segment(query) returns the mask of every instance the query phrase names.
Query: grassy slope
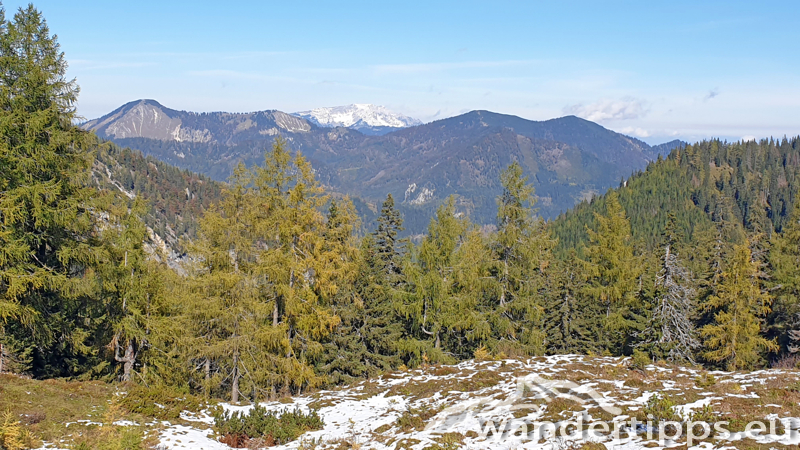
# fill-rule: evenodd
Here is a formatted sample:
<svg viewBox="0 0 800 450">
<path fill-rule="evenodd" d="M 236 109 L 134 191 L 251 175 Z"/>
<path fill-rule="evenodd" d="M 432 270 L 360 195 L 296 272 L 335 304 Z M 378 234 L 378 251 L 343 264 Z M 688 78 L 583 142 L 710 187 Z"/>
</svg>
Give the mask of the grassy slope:
<svg viewBox="0 0 800 450">
<path fill-rule="evenodd" d="M 144 389 L 140 387 L 106 383 L 98 381 L 35 380 L 10 374 L 0 374 L 0 449 L 6 450 L 3 446 L 3 416 L 12 417 L 30 438 L 24 440 L 27 448 L 45 445 L 66 448 L 112 450 L 128 450 L 156 448 L 158 434 L 163 427 L 165 418 L 172 423 L 182 423 L 178 415 L 183 408 L 201 409 L 200 403 L 193 399 L 176 400 L 176 395 Z M 156 407 L 157 403 L 167 407 Z"/>
</svg>

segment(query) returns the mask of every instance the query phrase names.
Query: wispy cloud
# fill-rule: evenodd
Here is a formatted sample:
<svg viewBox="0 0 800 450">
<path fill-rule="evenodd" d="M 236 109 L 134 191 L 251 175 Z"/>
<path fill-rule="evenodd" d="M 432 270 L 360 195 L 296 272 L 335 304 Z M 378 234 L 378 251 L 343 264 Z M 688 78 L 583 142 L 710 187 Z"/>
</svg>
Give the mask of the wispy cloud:
<svg viewBox="0 0 800 450">
<path fill-rule="evenodd" d="M 712 99 L 713 99 L 719 95 L 719 90 L 718 88 L 714 88 L 709 91 L 703 99 L 703 101 L 708 101 Z"/>
<path fill-rule="evenodd" d="M 195 76 L 220 78 L 218 77 L 251 80 L 268 80 L 270 77 L 260 74 L 249 72 L 238 71 L 223 69 L 212 69 L 210 70 L 205 70 L 189 71 L 187 75 Z"/>
<path fill-rule="evenodd" d="M 492 68 L 529 65 L 535 62 L 530 60 L 505 60 L 501 61 L 476 61 L 454 62 L 428 63 L 394 64 L 376 65 L 371 68 L 378 73 L 385 74 L 391 73 L 398 74 L 441 72 L 453 70 Z"/>
<path fill-rule="evenodd" d="M 101 61 L 82 59 L 75 59 L 70 61 L 70 67 L 74 69 L 78 69 L 82 71 L 100 70 L 104 70 L 124 68 L 139 68 L 157 65 L 153 62 L 115 62 Z"/>
<path fill-rule="evenodd" d="M 562 110 L 567 114 L 572 114 L 594 122 L 599 122 L 611 120 L 628 120 L 641 118 L 647 114 L 648 109 L 647 103 L 643 100 L 629 97 L 617 100 L 604 99 L 587 105 L 579 104 L 567 106 Z"/>
<path fill-rule="evenodd" d="M 181 52 L 159 51 L 153 51 L 149 52 L 133 52 L 121 54 L 130 57 L 139 57 L 143 56 L 150 57 L 164 57 L 173 58 L 177 57 L 200 58 L 231 59 L 240 59 L 261 57 L 276 56 L 291 54 L 293 52 L 279 51 L 243 51 L 221 52 Z"/>
<path fill-rule="evenodd" d="M 637 137 L 642 138 L 646 138 L 651 136 L 650 132 L 644 129 L 637 127 L 626 127 L 618 130 L 619 133 Z"/>
</svg>

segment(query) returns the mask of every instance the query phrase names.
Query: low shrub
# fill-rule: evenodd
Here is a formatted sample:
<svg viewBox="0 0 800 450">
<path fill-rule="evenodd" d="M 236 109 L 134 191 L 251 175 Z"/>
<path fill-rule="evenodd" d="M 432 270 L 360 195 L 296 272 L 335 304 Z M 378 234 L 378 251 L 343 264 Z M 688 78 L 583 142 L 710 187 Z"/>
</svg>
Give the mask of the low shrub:
<svg viewBox="0 0 800 450">
<path fill-rule="evenodd" d="M 25 444 L 25 430 L 17 419 L 9 410 L 0 416 L 0 449 L 7 450 L 20 450 L 26 447 Z"/>
<path fill-rule="evenodd" d="M 700 388 L 707 388 L 712 386 L 716 384 L 717 380 L 715 376 L 707 372 L 703 372 L 702 374 L 695 378 L 695 384 Z"/>
<path fill-rule="evenodd" d="M 202 402 L 199 398 L 173 390 L 167 387 L 155 388 L 134 385 L 129 388 L 127 392 L 116 400 L 121 407 L 131 413 L 139 414 L 161 420 L 175 420 L 179 418 L 181 412 L 185 410 L 197 412 L 201 409 Z"/>
<path fill-rule="evenodd" d="M 14 414 L 9 411 L 0 414 L 0 449 L 5 450 L 21 450 L 33 447 L 33 440 L 31 435 L 23 426 Z"/>
<path fill-rule="evenodd" d="M 711 405 L 704 405 L 704 406 L 691 413 L 691 421 L 696 422 L 704 422 L 709 424 L 713 424 L 719 420 L 718 414 L 716 413 Z"/>
<path fill-rule="evenodd" d="M 214 412 L 215 429 L 222 437 L 220 441 L 234 448 L 245 448 L 251 440 L 260 439 L 268 446 L 285 444 L 296 439 L 305 432 L 322 429 L 325 424 L 315 410 L 305 413 L 298 408 L 293 410 L 275 411 L 267 410 L 264 406 L 256 405 L 247 415 L 243 412 L 229 412 L 218 406 Z"/>
<path fill-rule="evenodd" d="M 477 361 L 488 361 L 493 359 L 491 354 L 488 349 L 484 346 L 481 346 L 474 351 L 473 358 Z"/>
<path fill-rule="evenodd" d="M 73 448 L 77 450 L 144 450 L 152 447 L 145 445 L 143 431 L 138 427 L 121 427 L 112 425 L 91 429 L 87 429 L 81 436 L 76 439 L 76 444 Z"/>
<path fill-rule="evenodd" d="M 800 369 L 800 354 L 796 353 L 785 355 L 781 358 L 771 364 L 771 367 L 777 369 Z"/>
<path fill-rule="evenodd" d="M 639 350 L 634 350 L 633 353 L 630 365 L 629 367 L 634 370 L 644 371 L 648 365 L 652 363 L 651 359 L 647 353 L 643 351 Z"/>
<path fill-rule="evenodd" d="M 672 421 L 681 419 L 675 414 L 675 409 L 676 403 L 670 398 L 659 394 L 655 394 L 649 399 L 647 404 L 643 410 L 646 415 L 651 416 L 656 422 L 665 421 Z"/>
</svg>

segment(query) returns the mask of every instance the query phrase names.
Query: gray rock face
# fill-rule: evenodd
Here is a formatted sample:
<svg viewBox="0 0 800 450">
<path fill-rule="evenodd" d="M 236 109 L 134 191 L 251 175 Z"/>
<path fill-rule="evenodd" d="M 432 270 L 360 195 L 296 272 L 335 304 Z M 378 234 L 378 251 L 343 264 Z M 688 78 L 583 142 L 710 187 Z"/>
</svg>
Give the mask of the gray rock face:
<svg viewBox="0 0 800 450">
<path fill-rule="evenodd" d="M 219 142 L 228 144 L 237 141 L 251 139 L 256 136 L 275 136 L 282 132 L 297 133 L 309 132 L 312 126 L 308 121 L 279 111 L 263 111 L 251 113 L 227 113 L 223 112 L 199 113 L 173 110 L 165 107 L 153 100 L 138 100 L 125 105 L 103 117 L 83 123 L 82 128 L 96 132 L 99 136 L 114 140 L 138 138 L 143 138 L 164 141 L 195 143 Z"/>
</svg>

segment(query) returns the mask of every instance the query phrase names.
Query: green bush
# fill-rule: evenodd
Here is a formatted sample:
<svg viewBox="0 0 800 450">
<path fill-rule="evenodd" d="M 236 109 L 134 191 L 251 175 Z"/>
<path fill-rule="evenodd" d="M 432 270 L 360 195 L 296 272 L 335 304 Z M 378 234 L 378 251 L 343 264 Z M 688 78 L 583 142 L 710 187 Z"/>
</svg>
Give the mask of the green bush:
<svg viewBox="0 0 800 450">
<path fill-rule="evenodd" d="M 200 410 L 202 403 L 200 399 L 194 396 L 175 391 L 169 388 L 150 388 L 142 386 L 131 386 L 126 394 L 117 399 L 118 404 L 127 411 L 161 420 L 175 420 L 179 418 L 182 411 L 186 410 L 196 412 Z"/>
<path fill-rule="evenodd" d="M 679 417 L 675 413 L 674 409 L 676 405 L 674 401 L 668 397 L 656 394 L 649 399 L 647 404 L 644 409 L 645 414 L 652 417 L 656 422 L 665 421 L 670 421 L 679 420 Z"/>
<path fill-rule="evenodd" d="M 256 405 L 247 415 L 243 412 L 229 412 L 220 407 L 214 411 L 215 429 L 223 438 L 223 442 L 243 443 L 253 439 L 261 439 L 271 445 L 279 445 L 288 443 L 296 439 L 305 432 L 322 429 L 325 424 L 314 409 L 307 414 L 298 409 L 281 411 L 269 411 L 264 406 Z"/>
<path fill-rule="evenodd" d="M 695 378 L 695 382 L 698 387 L 703 388 L 707 388 L 712 386 L 717 383 L 717 379 L 711 374 L 707 372 L 703 372 L 702 374 Z"/>
<path fill-rule="evenodd" d="M 705 422 L 710 424 L 714 423 L 718 421 L 718 416 L 711 405 L 704 405 L 703 407 L 691 413 L 691 421 L 696 422 Z"/>
<path fill-rule="evenodd" d="M 19 421 L 17 417 L 9 411 L 0 414 L 0 449 L 5 450 L 21 450 L 26 448 L 30 448 L 30 444 L 31 438 L 29 434 Z"/>
<path fill-rule="evenodd" d="M 651 359 L 647 353 L 638 349 L 633 351 L 632 360 L 631 358 L 630 368 L 636 370 L 644 371 L 646 367 L 652 363 Z"/>
</svg>

